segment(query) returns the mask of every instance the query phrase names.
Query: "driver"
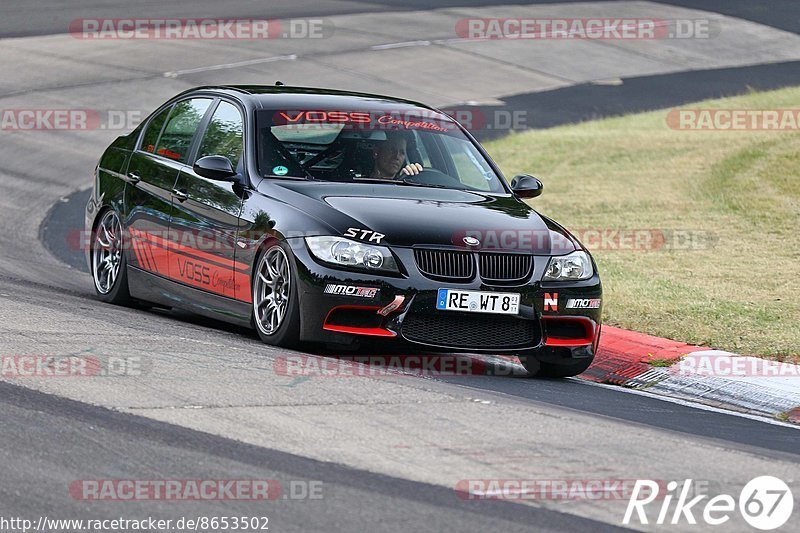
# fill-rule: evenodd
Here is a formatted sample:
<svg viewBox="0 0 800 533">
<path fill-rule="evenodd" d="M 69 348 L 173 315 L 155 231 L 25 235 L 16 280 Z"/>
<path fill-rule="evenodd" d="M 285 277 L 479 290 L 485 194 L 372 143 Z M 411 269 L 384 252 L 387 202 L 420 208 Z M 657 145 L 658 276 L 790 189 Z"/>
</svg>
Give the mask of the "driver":
<svg viewBox="0 0 800 533">
<path fill-rule="evenodd" d="M 423 166 L 418 163 L 411 163 L 404 166 L 407 156 L 407 141 L 405 137 L 398 133 L 387 133 L 387 139 L 379 144 L 375 149 L 373 154 L 374 158 L 374 164 L 370 177 L 381 179 L 394 179 L 400 174 L 407 176 L 416 175 L 423 171 Z"/>
</svg>

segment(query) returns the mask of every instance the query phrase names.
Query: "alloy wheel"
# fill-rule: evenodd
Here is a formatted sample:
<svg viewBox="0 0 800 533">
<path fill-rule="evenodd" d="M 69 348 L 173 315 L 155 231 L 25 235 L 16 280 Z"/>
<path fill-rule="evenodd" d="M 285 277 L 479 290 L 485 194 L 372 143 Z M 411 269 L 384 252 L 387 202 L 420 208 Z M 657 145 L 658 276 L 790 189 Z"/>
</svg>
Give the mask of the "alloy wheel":
<svg viewBox="0 0 800 533">
<path fill-rule="evenodd" d="M 93 275 L 96 288 L 101 294 L 106 295 L 112 290 L 119 276 L 122 259 L 122 232 L 120 220 L 115 211 L 110 211 L 103 216 L 94 236 L 93 257 Z"/>
<path fill-rule="evenodd" d="M 265 335 L 272 335 L 278 330 L 286 316 L 291 292 L 291 273 L 289 261 L 283 249 L 276 245 L 270 249 L 261 257 L 256 272 L 256 278 L 254 284 L 254 299 L 253 297 L 256 324 Z"/>
</svg>

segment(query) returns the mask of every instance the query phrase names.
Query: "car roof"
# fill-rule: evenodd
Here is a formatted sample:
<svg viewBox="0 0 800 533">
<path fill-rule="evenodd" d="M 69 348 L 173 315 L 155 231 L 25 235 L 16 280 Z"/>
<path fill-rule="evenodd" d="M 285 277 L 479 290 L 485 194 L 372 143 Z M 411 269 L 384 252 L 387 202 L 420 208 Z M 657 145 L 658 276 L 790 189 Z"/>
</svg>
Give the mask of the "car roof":
<svg viewBox="0 0 800 533">
<path fill-rule="evenodd" d="M 242 99 L 248 99 L 266 109 L 288 106 L 300 109 L 317 106 L 321 107 L 364 108 L 383 108 L 387 107 L 424 109 L 441 113 L 438 109 L 416 101 L 376 94 L 312 87 L 304 87 L 281 85 L 221 85 L 197 87 L 181 93 L 186 94 L 198 91 L 218 92 L 237 96 Z"/>
</svg>

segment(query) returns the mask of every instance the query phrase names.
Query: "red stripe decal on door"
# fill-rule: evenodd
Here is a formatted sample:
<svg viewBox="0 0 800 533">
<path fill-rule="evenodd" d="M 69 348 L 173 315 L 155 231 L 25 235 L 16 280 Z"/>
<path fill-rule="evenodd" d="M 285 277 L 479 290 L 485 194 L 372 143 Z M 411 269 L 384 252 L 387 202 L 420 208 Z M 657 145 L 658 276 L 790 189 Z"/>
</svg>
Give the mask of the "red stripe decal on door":
<svg viewBox="0 0 800 533">
<path fill-rule="evenodd" d="M 130 229 L 135 252 L 141 268 L 187 285 L 230 298 L 249 303 L 253 302 L 250 292 L 250 277 L 246 265 L 184 246 L 142 231 Z M 232 270 L 233 265 L 242 270 Z M 168 256 L 168 248 L 172 255 Z"/>
</svg>

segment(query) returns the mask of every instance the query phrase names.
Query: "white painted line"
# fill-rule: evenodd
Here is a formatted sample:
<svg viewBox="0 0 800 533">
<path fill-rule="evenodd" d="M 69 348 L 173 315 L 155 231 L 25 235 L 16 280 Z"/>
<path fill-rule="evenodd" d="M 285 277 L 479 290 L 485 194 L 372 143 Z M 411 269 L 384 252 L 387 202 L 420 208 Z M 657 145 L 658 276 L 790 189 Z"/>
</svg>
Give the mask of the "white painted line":
<svg viewBox="0 0 800 533">
<path fill-rule="evenodd" d="M 620 78 L 613 78 L 611 79 L 600 79 L 592 81 L 591 80 L 591 84 L 595 85 L 604 86 L 620 86 L 624 84 L 624 80 Z"/>
<path fill-rule="evenodd" d="M 485 98 L 481 100 L 469 100 L 464 102 L 464 105 L 471 106 L 502 106 L 506 105 L 506 102 L 500 99 L 494 98 Z"/>
<path fill-rule="evenodd" d="M 223 64 L 214 65 L 189 69 L 167 72 L 163 73 L 163 77 L 176 78 L 182 75 L 209 71 L 230 69 L 260 64 L 270 63 L 280 61 L 291 61 L 296 60 L 298 56 L 294 54 L 289 55 L 269 57 Z"/>
<path fill-rule="evenodd" d="M 486 42 L 496 40 L 488 37 L 470 38 L 454 37 L 456 38 L 450 38 L 426 40 L 407 41 L 370 46 L 370 50 L 384 50 L 411 47 L 437 45 L 444 45 L 444 46 L 463 43 Z"/>
<path fill-rule="evenodd" d="M 420 46 L 428 46 L 432 44 L 431 41 L 425 40 L 418 40 L 416 41 L 409 41 L 405 42 L 391 43 L 379 45 L 375 45 L 370 48 L 373 50 L 382 50 L 402 48 Z"/>
<path fill-rule="evenodd" d="M 627 388 L 615 385 L 603 384 L 577 378 L 568 378 L 568 379 L 593 386 L 610 389 L 615 391 L 638 395 L 662 401 L 706 411 L 739 417 L 774 425 L 800 430 L 800 425 L 793 424 L 770 418 L 751 414 L 728 410 L 680 399 Z"/>
</svg>

